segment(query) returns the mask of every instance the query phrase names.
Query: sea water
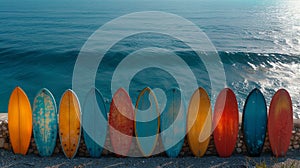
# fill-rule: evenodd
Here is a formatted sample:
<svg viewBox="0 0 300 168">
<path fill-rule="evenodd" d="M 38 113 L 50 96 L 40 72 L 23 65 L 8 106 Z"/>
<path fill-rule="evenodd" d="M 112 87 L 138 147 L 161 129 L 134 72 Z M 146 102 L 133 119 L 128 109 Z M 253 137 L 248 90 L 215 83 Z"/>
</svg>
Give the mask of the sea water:
<svg viewBox="0 0 300 168">
<path fill-rule="evenodd" d="M 11 91 L 17 86 L 21 86 L 27 94 L 32 103 L 35 95 L 41 88 L 46 87 L 51 91 L 58 103 L 63 92 L 72 86 L 73 69 L 80 51 L 87 40 L 99 27 L 112 20 L 121 16 L 135 12 L 150 11 L 159 11 L 171 13 L 182 17 L 197 25 L 207 36 L 218 51 L 226 76 L 225 86 L 232 88 L 237 97 L 239 110 L 242 111 L 245 99 L 251 90 L 256 87 L 262 91 L 269 106 L 273 94 L 280 88 L 286 88 L 292 96 L 294 115 L 297 119 L 300 112 L 300 28 L 300 2 L 296 0 L 150 0 L 58 0 L 51 1 L 46 0 L 0 0 L 0 112 L 7 112 L 8 101 Z M 144 47 L 152 47 L 169 48 L 186 61 L 189 66 L 196 75 L 198 85 L 208 90 L 211 89 L 211 80 L 222 83 L 216 79 L 211 79 L 201 61 L 196 59 L 193 52 L 177 39 L 153 33 L 133 35 L 118 42 L 112 47 L 99 67 L 94 84 L 102 93 L 108 104 L 112 96 L 111 89 L 111 82 L 121 82 L 125 79 L 111 80 L 114 71 L 122 59 L 127 55 Z M 134 103 L 140 90 L 147 86 L 164 90 L 170 87 L 176 87 L 176 80 L 189 82 L 190 77 L 185 75 L 175 79 L 170 73 L 158 68 L 142 70 L 130 79 L 130 86 L 129 93 Z M 173 64 L 178 72 L 184 72 L 184 68 Z"/>
</svg>

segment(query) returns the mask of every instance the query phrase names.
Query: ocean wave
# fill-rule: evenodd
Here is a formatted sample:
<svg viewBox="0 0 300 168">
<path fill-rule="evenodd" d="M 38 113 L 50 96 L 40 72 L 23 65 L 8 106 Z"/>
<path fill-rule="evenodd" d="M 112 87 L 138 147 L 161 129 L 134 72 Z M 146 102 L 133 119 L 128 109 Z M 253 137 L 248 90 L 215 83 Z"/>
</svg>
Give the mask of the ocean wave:
<svg viewBox="0 0 300 168">
<path fill-rule="evenodd" d="M 300 78 L 296 75 L 300 73 L 300 56 L 275 53 L 258 53 L 228 52 L 218 52 L 225 70 L 227 86 L 233 89 L 237 97 L 240 111 L 242 111 L 245 99 L 252 89 L 259 88 L 264 94 L 268 105 L 273 95 L 279 88 L 286 88 L 291 95 L 296 119 L 300 113 L 299 105 L 300 101 L 298 98 L 300 91 L 300 87 L 296 84 L 300 82 Z M 32 49 L 28 51 L 18 50 L 10 48 L 0 48 L 1 61 L 0 62 L 0 81 L 5 81 L 5 83 L 0 91 L 0 94 L 3 99 L 0 103 L 0 111 L 6 111 L 10 93 L 16 85 L 20 85 L 27 92 L 31 101 L 40 88 L 47 87 L 53 91 L 55 98 L 59 99 L 64 90 L 72 87 L 72 74 L 79 50 L 63 51 L 43 50 L 39 51 Z M 205 69 L 201 63 L 196 63 L 190 51 L 181 51 L 180 54 L 185 57 L 186 62 L 190 59 L 191 67 L 198 75 L 198 84 L 202 87 L 210 88 L 210 80 Z M 118 57 L 118 51 L 113 56 L 115 60 L 107 59 L 101 64 L 102 68 L 113 71 L 112 66 L 117 66 L 115 61 L 124 57 Z M 143 74 L 139 74 L 133 82 L 132 86 L 141 86 L 145 85 L 145 80 L 148 79 L 152 80 L 148 71 L 147 75 Z M 111 72 L 104 72 L 102 75 L 100 70 L 97 76 L 102 78 L 96 78 L 96 83 L 97 87 L 103 87 L 102 82 L 111 82 L 106 80 L 110 79 Z M 188 82 L 188 78 L 182 75 L 182 81 Z M 158 81 L 160 76 L 156 74 L 153 80 Z M 110 89 L 104 95 L 110 95 Z M 167 84 L 169 80 L 161 80 Z M 175 67 L 180 71 L 182 67 Z M 109 96 L 104 97 L 109 100 Z"/>
</svg>

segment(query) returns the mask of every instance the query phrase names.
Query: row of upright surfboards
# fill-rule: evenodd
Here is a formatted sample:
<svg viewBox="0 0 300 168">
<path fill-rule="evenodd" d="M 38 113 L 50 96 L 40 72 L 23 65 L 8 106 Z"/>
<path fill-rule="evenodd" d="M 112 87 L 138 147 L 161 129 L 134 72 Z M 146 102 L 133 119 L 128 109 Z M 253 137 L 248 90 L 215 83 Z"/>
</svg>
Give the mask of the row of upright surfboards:
<svg viewBox="0 0 300 168">
<path fill-rule="evenodd" d="M 113 151 L 118 156 L 127 156 L 132 143 L 132 138 L 136 138 L 138 146 L 142 154 L 147 157 L 152 155 L 158 139 L 160 134 L 166 154 L 171 157 L 176 157 L 180 152 L 186 135 L 192 153 L 198 157 L 202 157 L 205 153 L 209 144 L 211 134 L 213 134 L 215 147 L 220 157 L 228 157 L 233 153 L 238 135 L 239 123 L 239 115 L 236 97 L 233 91 L 228 88 L 223 89 L 219 94 L 216 100 L 213 114 L 209 97 L 206 91 L 202 88 L 198 88 L 192 96 L 186 110 L 181 91 L 177 88 L 172 88 L 166 92 L 167 100 L 165 110 L 161 112 L 154 92 L 148 87 L 141 91 L 134 109 L 131 99 L 126 91 L 122 87 L 114 93 L 108 113 L 107 113 L 102 95 L 97 89 L 92 88 L 85 98 L 82 113 L 78 98 L 72 90 L 65 91 L 60 101 L 58 114 L 55 100 L 50 91 L 46 89 L 40 90 L 33 101 L 33 110 L 25 93 L 20 87 L 16 87 L 10 97 L 8 108 L 8 125 L 11 145 L 15 154 L 26 154 L 30 144 L 31 137 L 33 132 L 38 151 L 41 156 L 51 156 L 55 147 L 58 133 L 63 151 L 66 157 L 72 158 L 76 155 L 81 136 L 82 128 L 85 143 L 91 157 L 100 157 L 105 143 L 107 131 L 109 131 L 110 140 Z M 242 128 L 247 149 L 249 156 L 258 156 L 262 152 L 267 130 L 272 151 L 276 157 L 285 156 L 289 146 L 293 126 L 292 103 L 288 92 L 283 89 L 278 90 L 273 97 L 270 104 L 268 117 L 266 103 L 263 95 L 258 89 L 254 89 L 248 96 L 245 102 L 243 113 Z"/>
</svg>

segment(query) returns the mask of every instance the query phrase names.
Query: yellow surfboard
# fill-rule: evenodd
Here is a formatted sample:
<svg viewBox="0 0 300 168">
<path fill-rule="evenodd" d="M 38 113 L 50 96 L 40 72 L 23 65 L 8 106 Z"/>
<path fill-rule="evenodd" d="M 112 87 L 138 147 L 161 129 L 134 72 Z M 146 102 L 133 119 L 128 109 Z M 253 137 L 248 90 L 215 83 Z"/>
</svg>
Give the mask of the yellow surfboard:
<svg viewBox="0 0 300 168">
<path fill-rule="evenodd" d="M 190 148 L 193 154 L 198 157 L 202 157 L 205 153 L 209 144 L 212 126 L 212 121 L 211 106 L 209 97 L 207 93 L 204 89 L 200 87 L 193 94 L 189 104 L 187 118 L 187 137 L 189 145 Z"/>
<path fill-rule="evenodd" d="M 27 96 L 23 90 L 19 87 L 16 87 L 12 93 L 10 97 L 8 108 L 8 125 L 10 141 L 14 152 L 16 154 L 21 154 L 26 155 L 27 151 L 29 147 L 32 133 L 32 112 L 30 103 Z"/>
<path fill-rule="evenodd" d="M 59 135 L 62 148 L 64 153 L 66 157 L 71 158 L 72 158 L 76 155 L 80 140 L 81 134 L 81 127 L 80 123 L 81 119 L 81 111 L 78 99 L 76 95 L 73 91 L 69 89 L 63 95 L 60 102 L 59 117 Z"/>
</svg>

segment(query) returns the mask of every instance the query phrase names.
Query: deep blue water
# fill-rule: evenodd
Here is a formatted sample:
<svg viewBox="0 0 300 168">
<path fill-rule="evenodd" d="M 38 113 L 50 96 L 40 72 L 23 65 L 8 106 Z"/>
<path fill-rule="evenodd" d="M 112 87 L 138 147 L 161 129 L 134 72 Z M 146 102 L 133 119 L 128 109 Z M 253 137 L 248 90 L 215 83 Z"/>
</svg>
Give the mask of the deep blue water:
<svg viewBox="0 0 300 168">
<path fill-rule="evenodd" d="M 72 88 L 72 76 L 75 63 L 80 50 L 88 38 L 102 25 L 120 16 L 134 12 L 149 11 L 160 11 L 169 12 L 186 18 L 203 30 L 216 48 L 219 54 L 225 69 L 227 87 L 231 87 L 237 96 L 239 107 L 241 112 L 247 95 L 255 86 L 262 90 L 269 105 L 271 99 L 276 90 L 283 87 L 289 91 L 292 98 L 295 115 L 300 112 L 300 79 L 299 75 L 300 71 L 300 3 L 296 0 L 226 0 L 222 1 L 216 0 L 166 0 L 162 1 L 154 0 L 92 0 L 88 1 L 78 0 L 47 1 L 43 0 L 0 0 L 0 106 L 0 112 L 6 112 L 10 94 L 15 86 L 21 86 L 32 101 L 35 95 L 41 88 L 46 87 L 51 91 L 58 102 L 65 89 Z M 202 63 L 194 57 L 192 52 L 175 39 L 153 34 L 133 36 L 117 43 L 102 62 L 97 74 L 96 85 L 104 95 L 105 99 L 109 101 L 111 97 L 110 88 L 111 76 L 118 62 L 128 54 L 144 47 L 168 47 L 172 49 L 186 61 L 196 75 L 199 86 L 210 89 L 209 77 Z M 145 69 L 135 75 L 130 84 L 130 95 L 134 102 L 140 88 L 149 85 L 154 88 L 165 88 L 177 86 L 169 73 L 159 69 Z M 179 80 L 188 82 L 189 78 L 183 75 Z M 178 72 L 183 67 L 177 67 Z"/>
</svg>

